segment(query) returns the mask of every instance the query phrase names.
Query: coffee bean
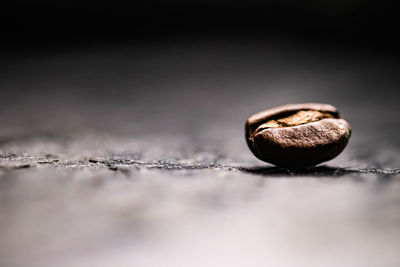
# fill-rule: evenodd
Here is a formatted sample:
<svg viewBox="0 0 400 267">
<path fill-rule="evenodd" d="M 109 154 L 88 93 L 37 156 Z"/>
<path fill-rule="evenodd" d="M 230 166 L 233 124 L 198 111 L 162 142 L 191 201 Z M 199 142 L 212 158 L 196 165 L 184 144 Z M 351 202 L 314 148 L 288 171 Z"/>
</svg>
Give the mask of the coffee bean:
<svg viewBox="0 0 400 267">
<path fill-rule="evenodd" d="M 248 118 L 245 126 L 246 141 L 250 149 L 256 157 L 263 161 L 279 166 L 289 168 L 301 168 L 310 167 L 332 159 L 342 152 L 347 144 L 351 134 L 351 129 L 349 124 L 345 120 L 341 118 L 337 109 L 333 106 L 327 104 L 311 103 L 303 104 L 291 104 L 280 106 L 263 111 L 253 115 Z"/>
</svg>

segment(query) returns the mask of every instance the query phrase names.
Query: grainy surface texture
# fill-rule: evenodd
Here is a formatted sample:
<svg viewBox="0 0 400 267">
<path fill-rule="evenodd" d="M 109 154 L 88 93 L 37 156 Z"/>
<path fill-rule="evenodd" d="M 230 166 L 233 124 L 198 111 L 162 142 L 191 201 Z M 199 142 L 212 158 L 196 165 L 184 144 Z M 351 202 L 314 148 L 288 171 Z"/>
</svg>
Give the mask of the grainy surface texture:
<svg viewBox="0 0 400 267">
<path fill-rule="evenodd" d="M 232 41 L 203 41 L 196 40 L 158 45 L 154 43 L 111 45 L 2 56 L 0 83 L 2 94 L 0 104 L 0 266 L 172 266 L 306 266 L 391 267 L 400 266 L 400 160 L 398 88 L 400 83 L 398 62 L 385 55 L 371 55 L 368 51 L 323 49 L 317 51 L 303 43 L 294 47 L 287 43 Z M 334 104 L 352 126 L 352 137 L 345 151 L 333 160 L 308 170 L 295 173 L 266 164 L 256 159 L 247 148 L 244 136 L 244 123 L 250 114 L 282 103 L 322 102 Z"/>
</svg>

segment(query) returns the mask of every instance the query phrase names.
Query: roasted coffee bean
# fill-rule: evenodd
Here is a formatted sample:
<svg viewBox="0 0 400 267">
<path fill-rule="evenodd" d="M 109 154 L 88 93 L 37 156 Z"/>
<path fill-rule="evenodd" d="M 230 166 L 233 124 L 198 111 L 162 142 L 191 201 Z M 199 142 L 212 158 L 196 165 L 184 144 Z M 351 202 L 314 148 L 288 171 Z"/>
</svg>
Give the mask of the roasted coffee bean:
<svg viewBox="0 0 400 267">
<path fill-rule="evenodd" d="M 245 126 L 245 132 L 247 144 L 254 155 L 261 160 L 279 166 L 289 168 L 301 168 L 310 167 L 332 159 L 342 152 L 347 144 L 351 134 L 351 129 L 349 124 L 345 120 L 341 118 L 337 109 L 333 106 L 327 104 L 311 103 L 303 104 L 292 104 L 280 106 L 263 111 L 253 115 L 248 118 Z"/>
</svg>

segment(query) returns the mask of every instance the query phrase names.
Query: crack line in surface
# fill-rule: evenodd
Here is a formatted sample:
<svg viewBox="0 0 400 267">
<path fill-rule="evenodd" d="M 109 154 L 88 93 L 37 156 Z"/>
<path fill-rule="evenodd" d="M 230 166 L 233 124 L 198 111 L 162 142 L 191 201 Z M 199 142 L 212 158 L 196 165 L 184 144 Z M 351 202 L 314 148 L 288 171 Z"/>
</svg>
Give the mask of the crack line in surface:
<svg viewBox="0 0 400 267">
<path fill-rule="evenodd" d="M 0 169 L 11 170 L 15 170 L 27 168 L 39 165 L 46 165 L 58 167 L 89 167 L 104 166 L 111 170 L 118 170 L 126 172 L 133 167 L 138 169 L 143 168 L 151 169 L 174 170 L 192 170 L 213 169 L 229 171 L 235 171 L 266 176 L 282 175 L 287 176 L 287 175 L 330 176 L 339 176 L 353 174 L 374 174 L 386 176 L 396 175 L 400 174 L 400 168 L 385 169 L 375 168 L 360 168 L 332 167 L 324 165 L 312 167 L 307 169 L 288 169 L 272 166 L 262 166 L 248 167 L 232 166 L 216 163 L 191 163 L 171 162 L 163 160 L 144 161 L 135 159 L 124 159 L 90 158 L 83 160 L 64 160 L 41 157 L 34 157 L 25 155 L 7 154 L 0 154 L 0 158 L 3 162 L 14 163 L 12 164 L 0 165 Z"/>
</svg>

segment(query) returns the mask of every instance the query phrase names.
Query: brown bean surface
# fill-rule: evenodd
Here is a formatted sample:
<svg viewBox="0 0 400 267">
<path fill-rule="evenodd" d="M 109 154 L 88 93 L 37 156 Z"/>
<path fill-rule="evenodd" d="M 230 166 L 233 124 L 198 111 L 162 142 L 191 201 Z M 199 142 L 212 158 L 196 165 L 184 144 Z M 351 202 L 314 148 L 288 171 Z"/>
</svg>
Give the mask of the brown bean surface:
<svg viewBox="0 0 400 267">
<path fill-rule="evenodd" d="M 351 134 L 351 129 L 349 124 L 345 120 L 341 118 L 337 109 L 331 105 L 315 103 L 307 103 L 305 104 L 291 104 L 277 107 L 260 112 L 249 117 L 245 126 L 247 144 L 255 156 L 261 160 L 279 166 L 290 168 L 301 168 L 313 166 L 325 161 L 332 159 L 342 152 L 347 144 Z"/>
</svg>

